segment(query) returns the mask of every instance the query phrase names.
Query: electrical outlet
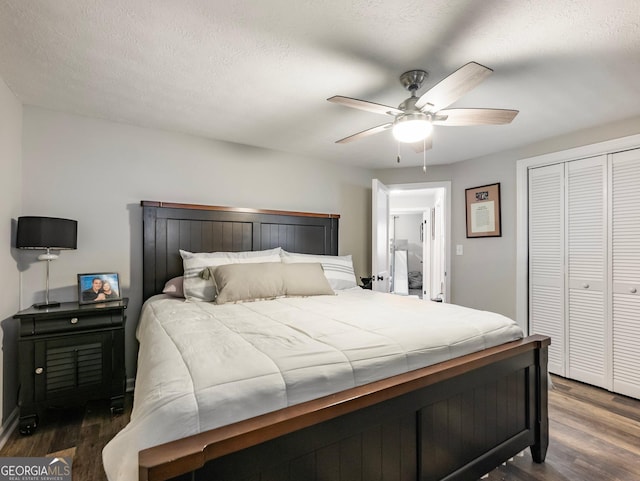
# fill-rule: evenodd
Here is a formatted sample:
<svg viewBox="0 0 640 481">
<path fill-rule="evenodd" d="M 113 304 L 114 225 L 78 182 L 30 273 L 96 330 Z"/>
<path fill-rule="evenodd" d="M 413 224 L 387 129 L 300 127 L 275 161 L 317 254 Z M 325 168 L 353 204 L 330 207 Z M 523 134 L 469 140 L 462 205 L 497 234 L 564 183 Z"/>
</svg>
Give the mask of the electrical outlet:
<svg viewBox="0 0 640 481">
<path fill-rule="evenodd" d="M 456 245 L 456 255 L 463 255 L 463 245 Z"/>
</svg>

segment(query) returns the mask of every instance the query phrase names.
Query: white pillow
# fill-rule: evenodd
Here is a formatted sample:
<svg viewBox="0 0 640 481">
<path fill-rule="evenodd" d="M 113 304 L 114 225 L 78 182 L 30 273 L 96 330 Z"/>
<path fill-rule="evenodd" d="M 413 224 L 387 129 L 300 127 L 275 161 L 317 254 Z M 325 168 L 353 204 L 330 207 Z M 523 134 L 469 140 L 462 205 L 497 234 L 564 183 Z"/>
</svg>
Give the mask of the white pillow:
<svg viewBox="0 0 640 481">
<path fill-rule="evenodd" d="M 180 254 L 183 260 L 184 278 L 183 288 L 185 299 L 192 301 L 199 301 L 210 302 L 214 300 L 216 294 L 214 285 L 212 281 L 203 279 L 201 273 L 206 267 L 240 263 L 252 263 L 281 262 L 280 254 L 282 249 L 279 247 L 261 251 L 229 252 L 193 253 L 188 251 L 180 250 Z"/>
<path fill-rule="evenodd" d="M 340 256 L 318 255 L 291 253 L 282 250 L 281 253 L 283 263 L 307 263 L 318 262 L 322 264 L 325 276 L 333 290 L 341 290 L 356 287 L 357 283 L 354 271 L 352 259 L 351 255 Z"/>
</svg>

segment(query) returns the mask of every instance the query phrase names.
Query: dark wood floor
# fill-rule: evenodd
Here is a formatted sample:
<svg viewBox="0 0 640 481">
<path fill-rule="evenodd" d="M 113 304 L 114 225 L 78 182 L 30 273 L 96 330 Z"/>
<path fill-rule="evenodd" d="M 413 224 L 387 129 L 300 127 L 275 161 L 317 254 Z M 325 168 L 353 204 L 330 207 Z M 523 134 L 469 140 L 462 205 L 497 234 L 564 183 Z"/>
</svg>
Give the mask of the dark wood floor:
<svg viewBox="0 0 640 481">
<path fill-rule="evenodd" d="M 542 464 L 533 463 L 529 451 L 491 472 L 486 480 L 492 481 L 506 480 L 514 481 L 640 481 L 640 400 L 632 399 L 569 380 L 553 377 L 554 386 L 549 395 L 550 444 L 546 462 Z M 131 410 L 131 397 L 127 401 L 124 414 L 111 417 L 107 403 L 93 403 L 85 409 L 52 411 L 33 436 L 21 436 L 15 431 L 0 452 L 0 456 L 43 456 L 48 454 L 73 455 L 73 480 L 78 481 L 106 481 L 101 462 L 101 449 L 128 421 Z"/>
<path fill-rule="evenodd" d="M 35 434 L 22 437 L 16 429 L 0 452 L 1 457 L 22 457 L 56 455 L 57 456 L 73 456 L 72 473 L 72 481 L 106 481 L 106 475 L 102 467 L 101 449 L 128 423 L 132 406 L 132 395 L 125 397 L 125 414 L 111 416 L 109 401 L 91 402 L 86 407 L 62 410 L 52 409 L 47 412 L 47 416 L 38 426 Z"/>
<path fill-rule="evenodd" d="M 580 383 L 552 376 L 553 386 L 549 396 L 550 443 L 545 464 L 532 463 L 529 451 L 490 473 L 489 481 L 507 480 L 516 481 L 640 481 L 640 401 L 612 393 Z"/>
</svg>

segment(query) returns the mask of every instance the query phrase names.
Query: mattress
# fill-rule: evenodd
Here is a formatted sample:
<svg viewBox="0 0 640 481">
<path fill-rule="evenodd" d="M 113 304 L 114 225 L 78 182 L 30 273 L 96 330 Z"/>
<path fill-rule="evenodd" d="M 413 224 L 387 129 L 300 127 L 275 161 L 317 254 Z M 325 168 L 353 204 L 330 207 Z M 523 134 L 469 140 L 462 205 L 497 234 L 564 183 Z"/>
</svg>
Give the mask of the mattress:
<svg viewBox="0 0 640 481">
<path fill-rule="evenodd" d="M 110 481 L 129 481 L 137 479 L 137 452 L 143 449 L 272 411 L 521 338 L 523 333 L 514 321 L 498 314 L 447 304 L 353 288 L 341 291 L 334 296 L 317 296 L 219 305 L 203 302 L 190 302 L 162 295 L 152 297 L 144 304 L 137 332 L 140 347 L 133 408 L 130 423 L 107 444 L 103 451 L 104 468 Z"/>
</svg>

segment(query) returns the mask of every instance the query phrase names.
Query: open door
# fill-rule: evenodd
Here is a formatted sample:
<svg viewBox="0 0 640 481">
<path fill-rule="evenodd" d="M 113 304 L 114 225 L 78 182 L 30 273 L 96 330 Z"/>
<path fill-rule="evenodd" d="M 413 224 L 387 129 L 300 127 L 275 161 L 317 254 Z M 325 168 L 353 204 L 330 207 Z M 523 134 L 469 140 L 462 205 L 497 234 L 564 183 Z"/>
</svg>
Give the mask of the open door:
<svg viewBox="0 0 640 481">
<path fill-rule="evenodd" d="M 431 274 L 433 265 L 432 256 L 433 228 L 434 229 L 433 217 L 432 213 L 434 209 L 430 208 L 423 212 L 422 227 L 422 240 L 423 254 L 422 287 L 422 300 L 430 300 L 433 294 L 431 286 Z"/>
<path fill-rule="evenodd" d="M 389 292 L 389 257 L 390 253 L 389 244 L 389 218 L 390 214 L 389 201 L 389 189 L 377 179 L 372 179 L 372 289 L 376 291 L 385 292 Z"/>
</svg>

